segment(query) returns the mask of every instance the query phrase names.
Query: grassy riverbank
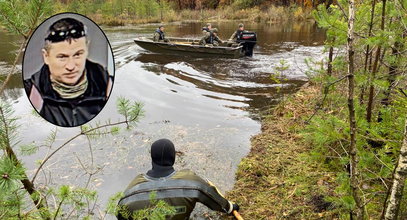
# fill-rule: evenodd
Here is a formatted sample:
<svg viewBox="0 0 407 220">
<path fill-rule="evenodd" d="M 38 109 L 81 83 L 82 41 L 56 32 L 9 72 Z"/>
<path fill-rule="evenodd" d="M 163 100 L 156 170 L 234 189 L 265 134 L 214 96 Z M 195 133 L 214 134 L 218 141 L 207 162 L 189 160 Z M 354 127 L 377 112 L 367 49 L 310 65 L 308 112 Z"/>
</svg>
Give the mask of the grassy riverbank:
<svg viewBox="0 0 407 220">
<path fill-rule="evenodd" d="M 316 162 L 310 159 L 309 153 L 312 149 L 304 141 L 300 133 L 304 129 L 306 120 L 314 111 L 315 103 L 319 99 L 320 87 L 306 85 L 298 92 L 275 108 L 271 114 L 262 123 L 262 132 L 252 138 L 252 148 L 248 156 L 242 160 L 238 168 L 234 189 L 227 194 L 230 199 L 240 204 L 242 216 L 247 219 L 278 219 L 282 218 L 293 219 L 311 219 L 332 217 L 336 214 L 329 210 L 331 204 L 325 201 L 327 196 L 332 196 L 335 186 L 333 174 Z"/>
<path fill-rule="evenodd" d="M 67 11 L 71 11 L 83 14 L 89 17 L 97 23 L 107 25 L 124 25 L 133 24 L 156 23 L 162 23 L 178 21 L 195 21 L 199 20 L 203 22 L 212 22 L 230 20 L 249 22 L 273 23 L 294 20 L 305 20 L 312 19 L 311 9 L 294 5 L 292 6 L 259 6 L 243 9 L 239 9 L 233 6 L 227 6 L 215 9 L 190 10 L 190 9 L 177 10 L 165 5 L 161 6 L 155 6 L 153 5 L 148 8 L 132 9 L 113 10 L 112 7 L 94 5 L 89 7 L 76 2 L 75 5 L 68 5 L 61 3 L 57 3 L 54 7 L 54 12 L 59 13 Z"/>
</svg>

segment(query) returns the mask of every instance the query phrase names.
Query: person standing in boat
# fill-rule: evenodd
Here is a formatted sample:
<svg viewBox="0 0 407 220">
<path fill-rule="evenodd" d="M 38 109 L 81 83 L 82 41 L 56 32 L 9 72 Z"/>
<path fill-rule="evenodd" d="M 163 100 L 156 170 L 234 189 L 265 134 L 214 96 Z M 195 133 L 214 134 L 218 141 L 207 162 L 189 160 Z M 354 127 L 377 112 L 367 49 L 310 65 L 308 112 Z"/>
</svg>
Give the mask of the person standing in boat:
<svg viewBox="0 0 407 220">
<path fill-rule="evenodd" d="M 159 26 L 159 28 L 155 31 L 153 39 L 154 42 L 169 42 L 169 40 L 165 38 L 164 27 L 165 26 Z"/>
<path fill-rule="evenodd" d="M 244 31 L 244 24 L 242 23 L 241 22 L 238 26 L 238 28 L 231 36 L 228 41 L 236 43 L 238 43 L 241 38 Z"/>
<path fill-rule="evenodd" d="M 171 216 L 166 216 L 166 219 L 175 220 L 184 220 L 189 218 L 197 202 L 202 203 L 213 210 L 231 214 L 239 209 L 238 205 L 226 199 L 211 182 L 200 177 L 193 172 L 187 169 L 176 171 L 173 167 L 175 161 L 176 153 L 174 145 L 169 139 L 160 139 L 151 144 L 151 149 L 152 169 L 145 174 L 141 174 L 135 177 L 124 192 L 124 196 L 120 200 L 118 204 L 121 208 L 117 216 L 119 220 L 130 219 L 133 212 L 147 208 L 150 204 L 150 193 L 156 192 L 156 199 L 163 200 L 175 208 L 175 214 Z"/>
</svg>

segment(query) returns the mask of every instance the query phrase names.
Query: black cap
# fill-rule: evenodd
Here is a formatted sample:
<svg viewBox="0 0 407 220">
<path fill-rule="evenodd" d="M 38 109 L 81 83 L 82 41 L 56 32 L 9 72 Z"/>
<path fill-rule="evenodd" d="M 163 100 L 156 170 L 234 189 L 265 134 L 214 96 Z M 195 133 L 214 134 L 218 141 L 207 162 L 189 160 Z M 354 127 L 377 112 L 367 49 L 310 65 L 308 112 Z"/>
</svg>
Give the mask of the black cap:
<svg viewBox="0 0 407 220">
<path fill-rule="evenodd" d="M 85 27 L 83 23 L 75 19 L 71 18 L 62 18 L 51 25 L 48 31 L 48 36 L 44 39 L 53 42 L 59 42 L 70 39 L 75 39 L 86 36 L 86 32 Z"/>
<path fill-rule="evenodd" d="M 151 156 L 153 163 L 154 163 L 161 166 L 171 166 L 174 164 L 175 160 L 175 156 L 176 154 L 174 145 L 170 140 L 166 139 L 160 139 L 156 141 L 151 145 Z"/>
</svg>

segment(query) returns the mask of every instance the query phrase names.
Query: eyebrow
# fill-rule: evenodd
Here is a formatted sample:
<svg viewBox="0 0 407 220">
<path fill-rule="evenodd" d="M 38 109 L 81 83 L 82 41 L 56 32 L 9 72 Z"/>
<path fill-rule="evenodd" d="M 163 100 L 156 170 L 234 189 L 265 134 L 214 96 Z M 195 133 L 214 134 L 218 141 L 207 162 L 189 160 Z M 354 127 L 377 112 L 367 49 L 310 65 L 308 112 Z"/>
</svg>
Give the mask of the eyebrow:
<svg viewBox="0 0 407 220">
<path fill-rule="evenodd" d="M 73 54 L 77 54 L 80 53 L 85 52 L 85 49 L 81 49 L 77 51 Z"/>
<path fill-rule="evenodd" d="M 81 49 L 77 51 L 72 55 L 75 55 L 79 53 L 84 53 L 85 51 L 85 49 Z M 59 53 L 55 56 L 59 57 L 57 56 L 70 56 L 68 54 L 62 53 Z"/>
</svg>

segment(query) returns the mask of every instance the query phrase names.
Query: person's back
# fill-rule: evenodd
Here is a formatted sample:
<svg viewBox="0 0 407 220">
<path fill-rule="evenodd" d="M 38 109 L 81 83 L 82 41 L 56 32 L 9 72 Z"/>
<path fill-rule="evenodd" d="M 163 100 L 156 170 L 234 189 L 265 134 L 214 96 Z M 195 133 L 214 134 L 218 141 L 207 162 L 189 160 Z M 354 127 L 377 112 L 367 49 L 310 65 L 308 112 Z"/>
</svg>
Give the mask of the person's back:
<svg viewBox="0 0 407 220">
<path fill-rule="evenodd" d="M 171 141 L 164 138 L 153 143 L 151 150 L 153 168 L 145 174 L 138 175 L 129 185 L 125 190 L 123 198 L 120 198 L 119 205 L 131 212 L 147 208 L 150 204 L 150 194 L 154 192 L 157 200 L 163 200 L 171 206 L 175 208 L 176 213 L 172 216 L 168 216 L 167 219 L 174 220 L 184 220 L 188 219 L 195 206 L 196 202 L 200 202 L 213 210 L 231 214 L 233 210 L 238 210 L 238 205 L 232 203 L 223 197 L 214 185 L 198 176 L 190 170 L 175 171 L 172 166 L 175 160 L 175 149 Z M 125 219 L 119 212 L 118 219 Z"/>
</svg>

